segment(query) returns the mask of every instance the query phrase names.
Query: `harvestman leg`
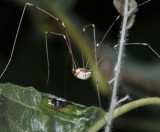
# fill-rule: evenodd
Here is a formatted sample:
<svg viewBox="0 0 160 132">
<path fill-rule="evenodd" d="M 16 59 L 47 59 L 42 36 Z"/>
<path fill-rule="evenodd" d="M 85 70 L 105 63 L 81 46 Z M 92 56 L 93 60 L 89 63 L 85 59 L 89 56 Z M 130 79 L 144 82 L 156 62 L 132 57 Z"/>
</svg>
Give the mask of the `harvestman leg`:
<svg viewBox="0 0 160 132">
<path fill-rule="evenodd" d="M 98 42 L 96 46 L 97 50 L 101 45 L 104 45 L 102 44 L 105 38 L 106 37 L 113 26 L 120 17 L 120 15 L 119 15 L 112 24 L 105 34 L 99 44 Z M 160 58 L 160 55 L 150 46 L 146 43 L 128 43 L 124 44 L 127 46 L 128 45 L 139 45 L 146 46 L 156 55 L 157 55 L 158 58 Z M 92 68 L 92 70 L 94 70 L 104 57 L 110 52 L 115 49 L 120 45 L 118 44 L 117 44 L 110 49 L 100 58 L 95 66 L 95 67 Z M 139 7 L 151 1 L 152 0 L 147 0 L 147 1 L 140 3 L 142 4 L 137 5 L 137 7 Z"/>
<path fill-rule="evenodd" d="M 50 75 L 50 65 L 49 61 L 48 48 L 48 40 L 47 37 L 48 39 L 48 34 L 57 35 L 58 36 L 62 36 L 65 40 L 67 44 L 68 47 L 68 42 L 66 38 L 66 35 L 60 33 L 50 32 L 45 32 L 45 39 L 46 51 L 47 61 L 48 71 L 47 78 L 46 89 L 48 86 Z M 72 66 L 76 68 L 77 67 L 74 62 L 74 66 Z M 77 63 L 77 65 L 78 65 L 78 64 Z"/>
<path fill-rule="evenodd" d="M 95 26 L 94 24 L 90 24 L 83 27 L 82 36 L 82 58 L 83 68 L 86 68 L 88 65 L 89 61 L 90 61 L 93 54 L 94 52 L 95 56 L 95 60 L 96 64 L 95 65 L 91 70 L 92 72 L 95 68 L 96 70 L 96 85 L 98 97 L 98 99 L 100 107 L 101 107 L 101 102 L 99 88 L 98 84 L 97 71 L 97 64 L 98 66 L 97 57 L 97 51 L 102 44 L 105 38 L 108 34 L 109 32 L 116 22 L 120 17 L 120 14 L 114 21 L 109 28 L 102 38 L 100 42 L 100 43 L 97 44 L 96 39 L 95 30 Z M 88 28 L 90 27 L 94 28 L 93 29 L 94 44 L 94 48 L 91 53 L 91 54 L 88 59 L 86 65 L 84 63 L 84 54 L 83 56 L 84 50 L 84 45 L 83 47 L 84 41 L 84 35 L 87 27 Z"/>
<path fill-rule="evenodd" d="M 116 22 L 120 17 L 122 15 L 119 15 L 112 24 L 107 31 L 101 40 L 99 44 L 98 42 L 96 46 L 97 50 L 98 50 L 101 45 L 104 45 L 102 44 L 104 40 L 108 34 L 109 32 Z M 112 50 L 112 48 L 103 55 L 105 56 L 102 56 L 102 58 L 98 61 L 97 65 L 92 69 L 93 71 L 96 67 L 104 57 L 111 51 L 117 47 L 118 47 L 118 44 L 114 46 Z M 142 44 L 138 43 L 141 45 L 148 46 L 159 58 L 159 55 L 155 52 L 156 51 L 152 49 L 154 48 L 151 48 L 148 44 L 144 43 L 140 43 Z M 142 4 L 137 5 L 137 7 L 139 7 L 151 1 L 152 0 L 147 0 L 147 1 L 140 3 Z M 90 59 L 89 59 L 86 65 L 86 68 L 88 64 L 90 60 Z M 91 54 L 91 57 L 94 52 L 94 49 Z M 133 44 L 135 45 L 139 44 L 137 43 Z M 134 45 L 132 44 L 134 43 L 130 44 L 130 45 Z M 91 58 L 90 56 L 89 58 Z"/>
<path fill-rule="evenodd" d="M 134 45 L 134 46 L 137 45 L 141 46 L 139 45 L 143 46 L 147 46 L 159 59 L 160 57 L 160 56 L 151 46 L 146 43 L 126 43 L 125 46 L 129 46 Z M 116 44 L 115 46 L 110 49 L 98 60 L 97 65 L 98 65 L 105 56 L 113 50 L 117 49 L 119 45 L 120 44 Z M 92 69 L 94 70 L 96 66 Z"/>
<path fill-rule="evenodd" d="M 104 35 L 101 40 L 100 43 L 96 43 L 96 49 L 97 51 L 101 45 L 104 45 L 102 44 L 104 40 L 113 26 L 114 26 L 116 22 L 120 17 L 120 14 L 114 21 Z M 89 62 L 91 58 L 91 57 L 95 51 L 95 50 L 92 50 L 91 54 L 87 62 L 85 67 L 87 67 Z"/>
<path fill-rule="evenodd" d="M 160 56 L 149 44 L 145 43 L 128 43 L 124 44 L 127 46 L 128 45 L 138 45 L 147 46 L 159 59 L 160 57 Z"/>
<path fill-rule="evenodd" d="M 151 46 L 146 43 L 126 43 L 125 46 L 130 46 L 135 45 L 133 46 L 137 45 L 142 46 L 147 46 L 159 59 L 160 57 L 160 56 Z M 117 49 L 119 45 L 120 44 L 117 44 L 110 49 L 101 57 L 93 68 L 92 70 L 95 70 L 93 69 L 97 68 L 97 66 L 101 61 L 104 57 L 112 51 Z M 128 95 L 126 96 L 117 102 L 117 105 L 124 101 L 125 100 L 129 99 L 129 96 Z M 114 79 L 111 80 L 114 81 Z"/>
<path fill-rule="evenodd" d="M 26 3 L 23 9 L 23 10 L 19 23 L 15 37 L 12 49 L 9 60 L 8 61 L 4 69 L 0 75 L 0 79 L 1 79 L 8 67 L 12 59 L 15 47 L 17 40 L 17 39 L 19 32 L 22 22 L 24 14 L 26 10 L 27 6 L 32 7 L 44 13 L 52 18 L 62 25 L 63 28 L 65 33 L 65 38 L 67 42 L 67 46 L 69 50 L 69 54 L 70 53 L 72 58 L 72 62 L 73 68 L 76 68 L 77 67 L 75 61 L 75 59 L 72 52 L 72 48 L 70 42 L 66 29 L 64 22 L 62 21 L 58 18 L 57 18 L 51 14 L 44 10 L 30 3 Z M 49 69 L 49 67 L 48 52 L 47 50 L 47 63 Z M 48 47 L 46 47 L 46 51 L 47 49 L 48 51 Z M 48 81 L 47 82 L 48 84 Z"/>
<path fill-rule="evenodd" d="M 93 33 L 94 45 L 94 49 L 91 54 L 88 60 L 91 60 L 90 59 L 92 55 L 94 50 L 95 56 L 94 55 L 95 61 L 95 65 L 97 65 L 97 54 L 96 41 L 95 26 L 94 24 L 90 24 L 88 25 L 87 25 L 83 27 L 82 36 L 82 58 L 83 68 L 86 68 L 88 63 L 88 62 L 87 60 L 86 67 L 84 63 L 84 58 L 83 54 L 84 52 L 84 48 L 83 43 L 84 45 L 84 35 L 87 28 L 92 27 L 93 29 Z M 99 89 L 98 81 L 97 74 L 97 67 L 95 68 L 96 70 L 96 86 L 98 98 L 99 106 L 102 107 L 101 104 L 100 94 Z"/>
</svg>

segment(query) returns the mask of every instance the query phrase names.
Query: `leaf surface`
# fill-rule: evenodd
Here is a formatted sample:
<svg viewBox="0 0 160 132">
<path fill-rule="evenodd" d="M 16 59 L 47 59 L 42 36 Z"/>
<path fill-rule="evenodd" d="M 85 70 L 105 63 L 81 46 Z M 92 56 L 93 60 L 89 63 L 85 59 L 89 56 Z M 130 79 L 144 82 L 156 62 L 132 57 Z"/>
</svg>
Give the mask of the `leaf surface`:
<svg viewBox="0 0 160 132">
<path fill-rule="evenodd" d="M 80 131 L 97 131 L 101 128 L 104 123 L 105 121 L 104 117 L 105 113 L 102 109 L 95 107 L 88 107 L 70 102 L 63 99 L 50 94 L 41 93 L 37 91 L 32 87 L 22 87 L 15 85 L 7 83 L 8 84 L 0 84 L 0 90 L 1 88 L 0 97 L 0 126 L 3 132 L 9 132 L 56 132 L 61 131 L 65 132 Z"/>
</svg>

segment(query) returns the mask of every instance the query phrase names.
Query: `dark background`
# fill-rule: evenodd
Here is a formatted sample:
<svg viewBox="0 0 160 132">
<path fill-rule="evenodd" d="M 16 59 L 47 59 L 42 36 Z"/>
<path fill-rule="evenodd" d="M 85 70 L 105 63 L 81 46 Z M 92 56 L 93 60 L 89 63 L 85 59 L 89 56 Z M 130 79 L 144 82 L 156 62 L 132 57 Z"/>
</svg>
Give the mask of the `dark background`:
<svg viewBox="0 0 160 132">
<path fill-rule="evenodd" d="M 46 58 L 44 40 L 44 32 L 47 31 L 63 32 L 61 26 L 51 22 L 52 20 L 45 15 L 41 18 L 38 11 L 30 8 L 26 11 L 21 29 L 20 30 L 14 55 L 11 63 L 8 69 L 0 81 L 2 83 L 8 82 L 24 86 L 33 86 L 37 89 L 44 92 L 48 92 L 75 102 L 89 106 L 94 105 L 98 106 L 97 95 L 94 85 L 90 79 L 87 81 L 82 81 L 75 78 L 71 72 L 71 63 L 67 48 L 64 41 L 60 38 L 55 38 L 49 37 L 49 50 L 51 73 L 49 85 L 47 89 L 45 87 L 46 83 L 47 71 Z M 96 25 L 97 33 L 97 41 L 100 41 L 105 32 L 118 15 L 118 14 L 111 0 L 84 0 L 74 0 L 68 7 L 67 2 L 62 2 L 59 7 L 57 6 L 74 25 L 81 34 L 83 26 L 93 22 Z M 129 47 L 126 47 L 126 55 L 129 56 L 124 63 L 124 67 L 131 69 L 137 67 L 143 69 L 137 69 L 137 71 L 147 70 L 142 73 L 142 77 L 147 78 L 153 84 L 158 84 L 157 89 L 148 89 L 138 84 L 133 83 L 124 82 L 125 88 L 133 101 L 138 98 L 153 96 L 159 96 L 159 85 L 160 71 L 156 68 L 160 66 L 159 60 L 150 50 L 142 46 L 133 46 Z M 139 8 L 139 11 L 137 12 L 136 21 L 133 27 L 129 32 L 128 42 L 146 42 L 160 54 L 159 34 L 160 36 L 160 14 L 158 1 L 154 0 Z M 2 0 L 0 6 L 0 28 L 1 32 L 0 43 L 0 71 L 2 71 L 10 56 L 11 51 L 15 35 L 23 8 L 25 1 L 16 1 Z M 152 132 L 160 131 L 160 123 L 159 116 L 160 118 L 158 107 L 146 106 L 148 107 L 139 108 L 130 112 L 115 120 L 113 127 L 113 131 L 144 131 L 148 132 L 152 130 Z M 112 46 L 118 42 L 119 36 L 120 19 L 110 32 L 105 41 Z M 29 1 L 32 3 L 54 14 L 54 11 L 50 11 L 49 5 L 43 5 L 43 1 Z M 109 106 L 109 99 L 110 95 L 102 96 L 102 104 L 104 109 L 107 110 Z M 73 43 L 73 49 L 79 60 L 80 54 L 80 49 L 79 51 Z M 127 93 L 120 90 L 119 98 Z M 128 60 L 135 65 L 128 66 Z M 110 63 L 114 66 L 114 61 Z M 144 2 L 139 0 L 138 3 Z M 148 125 L 148 129 L 144 127 Z"/>
</svg>

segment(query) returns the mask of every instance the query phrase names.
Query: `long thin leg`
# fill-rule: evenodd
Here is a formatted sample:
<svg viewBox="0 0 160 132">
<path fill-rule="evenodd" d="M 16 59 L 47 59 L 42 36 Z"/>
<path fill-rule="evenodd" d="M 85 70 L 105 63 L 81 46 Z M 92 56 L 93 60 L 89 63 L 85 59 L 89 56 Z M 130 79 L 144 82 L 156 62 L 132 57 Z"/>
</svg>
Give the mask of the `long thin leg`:
<svg viewBox="0 0 160 132">
<path fill-rule="evenodd" d="M 93 71 L 93 69 L 96 69 L 96 85 L 97 89 L 98 99 L 100 107 L 101 107 L 101 103 L 99 89 L 98 83 L 97 72 L 97 66 L 99 62 L 97 62 L 97 47 L 98 49 L 103 42 L 105 38 L 113 26 L 120 17 L 121 16 L 118 16 L 109 28 L 98 45 L 96 42 L 95 29 L 95 25 L 94 24 L 90 24 L 83 27 L 82 38 L 82 56 L 83 68 L 84 66 L 84 59 L 83 55 L 84 49 L 83 50 L 84 38 L 84 34 L 86 30 L 86 28 L 91 27 L 93 27 L 93 31 L 94 41 L 94 47 L 95 47 L 93 51 L 92 49 L 91 55 L 89 57 L 89 59 L 88 59 L 85 67 L 87 67 L 90 60 L 94 52 L 95 54 L 95 63 L 96 61 L 95 67 L 93 67 L 91 71 Z M 101 59 L 104 58 L 103 56 Z"/>
<path fill-rule="evenodd" d="M 102 60 L 105 56 L 113 50 L 117 48 L 118 45 L 119 47 L 119 44 L 116 45 L 110 49 L 99 59 L 97 63 L 92 69 L 92 72 Z"/>
<path fill-rule="evenodd" d="M 67 39 L 66 35 L 61 33 L 49 32 L 45 32 L 46 48 L 47 49 L 47 35 L 50 34 L 54 35 L 61 36 L 63 37 L 67 44 L 67 47 L 69 45 Z M 77 68 L 77 65 L 79 68 L 79 65 L 77 61 L 74 57 L 73 55 L 73 60 L 74 64 L 73 62 L 73 68 Z M 49 61 L 49 57 L 48 57 L 47 58 L 47 64 L 50 64 L 48 63 Z M 47 56 L 48 56 L 48 51 L 46 50 Z M 49 67 L 49 66 L 48 65 L 48 67 Z"/>
<path fill-rule="evenodd" d="M 120 17 L 120 15 L 117 17 L 116 18 L 109 28 L 104 35 L 101 40 L 99 44 L 98 42 L 96 45 L 97 50 L 101 45 L 104 45 L 102 44 L 104 40 L 108 34 L 109 32 L 115 24 L 116 22 Z M 91 54 L 86 64 L 86 68 L 87 67 L 92 55 L 93 55 L 93 54 L 95 50 L 92 50 Z"/>
<path fill-rule="evenodd" d="M 105 45 L 104 46 L 106 45 L 102 44 L 104 40 L 108 34 L 109 32 L 116 22 L 120 17 L 120 14 L 111 25 L 107 31 L 102 38 L 99 44 L 98 42 L 96 46 L 97 50 L 101 45 Z M 136 7 L 139 7 L 151 1 L 152 0 L 148 0 L 144 2 L 143 2 Z M 94 49 L 91 54 L 91 57 L 94 52 Z M 103 58 L 106 54 L 101 58 L 102 60 Z M 154 51 L 153 48 L 152 51 Z M 94 67 L 93 69 L 95 69 Z M 151 47 L 150 46 L 150 48 L 151 48 Z M 88 59 L 88 61 L 89 61 L 89 60 Z M 99 62 L 98 63 L 99 65 Z M 87 64 L 88 66 L 88 63 Z"/>
<path fill-rule="evenodd" d="M 143 2 L 137 6 L 139 7 L 153 0 L 148 0 L 144 2 Z"/>
<path fill-rule="evenodd" d="M 109 28 L 105 34 L 102 38 L 100 42 L 101 43 L 98 43 L 96 47 L 98 48 L 102 45 L 106 46 L 103 44 L 102 44 L 105 38 L 108 34 L 109 32 L 116 22 L 120 17 L 120 15 L 119 15 L 112 24 Z M 116 45 L 112 48 L 107 52 L 106 51 L 106 55 L 105 53 L 103 57 L 102 55 L 102 58 L 98 61 L 98 65 L 100 62 L 108 53 L 109 52 L 119 46 L 117 45 Z M 152 0 L 148 0 L 144 2 L 143 2 L 137 6 L 139 7 L 151 1 Z M 147 44 L 148 47 L 159 57 L 159 55 L 154 51 L 156 50 L 154 50 Z M 96 66 L 91 70 L 95 69 L 95 68 L 97 65 Z M 144 46 L 146 46 L 145 44 Z"/>
<path fill-rule="evenodd" d="M 97 65 L 97 56 L 96 41 L 95 26 L 94 24 L 91 24 L 87 25 L 83 27 L 82 36 L 82 56 L 83 68 L 86 67 L 87 67 L 88 64 L 90 59 L 91 58 L 93 53 L 95 53 L 95 57 L 93 58 L 95 58 L 95 62 L 96 64 L 94 65 Z M 83 49 L 84 39 L 84 35 L 87 27 L 88 28 L 91 27 L 93 28 L 93 33 L 94 45 L 94 49 L 89 57 L 89 59 L 87 61 L 86 66 L 85 66 L 83 57 L 84 47 Z M 101 108 L 101 102 L 99 88 L 98 84 L 97 71 L 97 67 L 96 69 L 96 83 L 97 93 L 99 105 Z"/>
<path fill-rule="evenodd" d="M 26 3 L 26 5 L 33 7 L 46 14 L 51 17 L 55 20 L 61 24 L 64 30 L 67 42 L 68 50 L 69 48 L 69 53 L 71 54 L 73 67 L 74 69 L 74 63 L 75 65 L 74 58 L 71 45 L 70 40 L 68 34 L 66 30 L 66 27 L 63 21 L 49 13 L 41 8 L 34 5 L 30 3 Z"/>
<path fill-rule="evenodd" d="M 87 67 L 90 60 L 92 56 L 95 51 L 95 49 L 93 49 L 87 61 L 86 66 L 84 63 L 84 55 L 83 57 L 84 49 L 84 45 L 83 47 L 84 43 L 84 40 L 85 32 L 87 28 L 92 27 L 93 29 L 93 38 L 94 36 L 95 29 L 95 25 L 93 24 L 88 24 L 90 25 L 86 25 L 83 27 L 82 36 L 82 57 L 83 67 L 87 68 L 85 67 Z M 95 38 L 94 38 L 94 42 L 95 42 Z M 94 46 L 95 48 L 95 45 Z"/>
<path fill-rule="evenodd" d="M 66 42 L 67 43 L 69 42 L 66 40 L 66 36 L 64 34 L 52 32 L 45 32 L 45 39 L 46 51 L 47 61 L 47 65 L 48 69 L 47 76 L 46 89 L 48 86 L 50 75 L 50 65 L 49 61 L 48 48 L 48 40 L 47 37 L 48 39 L 48 34 L 57 35 L 58 36 L 62 36 Z M 75 57 L 73 62 L 76 62 L 73 64 L 74 66 L 72 67 L 77 68 L 78 62 L 76 66 L 76 63 L 77 61 L 75 59 Z M 67 45 L 68 47 L 68 44 Z"/>
<path fill-rule="evenodd" d="M 26 10 L 27 6 L 32 7 L 33 7 L 46 14 L 51 17 L 62 25 L 63 28 L 66 36 L 67 44 L 69 50 L 69 54 L 70 53 L 72 58 L 72 62 L 73 68 L 75 68 L 74 65 L 75 67 L 74 57 L 72 52 L 72 48 L 70 42 L 68 34 L 66 30 L 66 28 L 64 22 L 62 21 L 58 18 L 57 18 L 51 14 L 44 10 L 30 3 L 26 3 L 23 10 L 19 23 L 15 37 L 12 49 L 9 60 L 8 61 L 4 69 L 0 75 L 0 79 L 1 79 L 8 67 L 12 59 L 16 43 L 19 32 L 22 22 L 24 14 Z"/>
<path fill-rule="evenodd" d="M 139 45 L 146 46 L 159 58 L 160 58 L 160 56 L 151 46 L 146 43 L 126 43 L 125 46 L 135 45 Z M 104 57 L 110 52 L 115 49 L 118 49 L 116 48 L 120 45 L 118 44 L 117 44 L 109 50 L 98 60 L 97 65 L 95 65 L 95 67 L 91 70 L 94 70 Z"/>
<path fill-rule="evenodd" d="M 14 50 L 15 48 L 15 46 L 17 39 L 20 27 L 23 19 L 24 13 L 26 9 L 27 4 L 25 4 L 21 17 L 18 27 L 15 38 L 12 49 L 9 60 L 8 60 L 7 64 L 4 69 L 0 75 L 0 79 L 1 79 L 8 67 L 12 59 Z"/>
<path fill-rule="evenodd" d="M 95 60 L 97 66 L 97 55 L 96 41 L 95 27 L 95 25 L 93 25 L 93 31 L 94 41 L 94 45 L 95 49 L 94 47 L 95 51 Z M 97 71 L 97 67 L 96 68 L 96 83 L 97 89 L 98 99 L 100 107 L 102 107 L 101 104 L 100 94 L 99 90 L 98 79 Z"/>
<path fill-rule="evenodd" d="M 160 56 L 151 46 L 146 43 L 128 43 L 124 44 L 127 46 L 128 45 L 138 45 L 147 46 L 159 59 L 160 57 Z"/>
<path fill-rule="evenodd" d="M 120 14 L 111 25 L 103 37 L 102 37 L 102 39 L 101 39 L 100 43 L 97 43 L 96 47 L 99 48 L 101 45 L 103 45 L 102 43 L 103 43 L 104 40 L 105 38 L 108 34 L 111 29 L 113 27 L 117 20 L 120 18 Z M 151 0 L 147 0 L 147 1 L 143 2 L 137 6 L 139 7 L 151 1 Z M 98 65 L 100 62 L 106 56 L 106 54 L 108 54 L 108 52 L 98 61 Z M 158 56 L 158 54 L 148 45 L 149 48 Z M 113 47 L 113 49 L 110 49 L 112 50 L 117 47 L 118 45 L 117 46 L 116 45 Z M 98 66 L 96 65 L 92 70 L 95 69 L 96 66 Z M 92 52 L 91 54 L 93 54 L 94 50 Z M 109 50 L 110 53 L 110 50 Z M 104 45 L 105 46 L 105 45 Z"/>
<path fill-rule="evenodd" d="M 49 61 L 48 48 L 48 43 L 47 39 L 48 41 L 47 36 L 48 32 L 45 32 L 45 38 L 46 52 L 47 62 L 47 66 L 48 70 L 47 75 L 46 88 L 47 89 L 49 83 L 50 73 L 50 65 Z"/>
<path fill-rule="evenodd" d="M 57 35 L 58 36 L 62 36 L 65 40 L 67 44 L 69 42 L 66 40 L 66 36 L 64 34 L 52 32 L 45 32 L 45 41 L 46 49 L 47 63 L 48 69 L 47 76 L 46 89 L 48 86 L 50 74 L 50 66 L 49 61 L 48 48 L 48 40 L 47 37 L 48 39 L 48 34 Z M 75 63 L 73 67 L 76 67 Z M 67 45 L 68 47 L 68 44 Z M 75 62 L 75 61 L 74 60 L 74 62 Z"/>
<path fill-rule="evenodd" d="M 97 46 L 98 47 L 101 45 L 108 34 L 109 32 L 115 24 L 116 22 L 120 17 L 120 15 L 117 17 L 116 18 L 109 28 L 106 32 L 102 38 L 100 42 Z"/>
</svg>

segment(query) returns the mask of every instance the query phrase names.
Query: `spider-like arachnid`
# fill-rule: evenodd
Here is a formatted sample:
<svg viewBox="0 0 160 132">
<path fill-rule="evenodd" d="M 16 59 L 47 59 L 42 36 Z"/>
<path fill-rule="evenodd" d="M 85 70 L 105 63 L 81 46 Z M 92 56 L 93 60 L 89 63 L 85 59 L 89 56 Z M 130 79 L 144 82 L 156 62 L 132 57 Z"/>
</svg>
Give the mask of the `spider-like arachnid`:
<svg viewBox="0 0 160 132">
<path fill-rule="evenodd" d="M 115 23 L 120 17 L 121 16 L 118 16 L 109 28 L 99 43 L 96 42 L 95 27 L 95 25 L 94 24 L 90 24 L 83 27 L 82 36 L 82 67 L 79 66 L 78 62 L 75 57 L 72 51 L 72 48 L 68 33 L 67 32 L 65 24 L 63 21 L 46 11 L 41 8 L 30 3 L 26 3 L 23 10 L 21 18 L 19 24 L 16 34 L 13 46 L 11 53 L 11 55 L 8 62 L 0 76 L 1 79 L 3 75 L 7 69 L 12 59 L 17 39 L 21 25 L 25 11 L 28 6 L 31 7 L 32 7 L 44 13 L 52 18 L 59 23 L 60 23 L 64 30 L 64 33 L 49 32 L 45 32 L 45 40 L 47 57 L 48 73 L 47 85 L 48 85 L 49 77 L 49 59 L 48 52 L 47 35 L 49 34 L 61 36 L 65 39 L 69 52 L 71 56 L 72 62 L 72 72 L 76 78 L 83 80 L 86 80 L 90 78 L 92 74 L 92 71 L 97 69 L 97 66 L 106 55 L 111 51 L 119 46 L 119 44 L 114 45 L 111 49 L 106 52 L 98 61 L 97 58 L 97 50 L 102 44 L 104 39 L 107 35 L 108 33 Z M 92 27 L 93 29 L 94 47 L 86 63 L 84 62 L 84 58 L 83 54 L 84 50 L 83 48 L 84 40 L 84 35 L 87 27 Z M 149 47 L 150 51 L 151 49 L 160 59 L 160 57 L 148 44 L 144 43 L 126 43 L 126 45 L 141 45 Z M 95 61 L 95 65 L 90 69 L 88 68 L 88 64 L 90 60 L 93 55 L 94 55 Z M 101 106 L 100 95 L 99 96 L 98 81 L 97 83 L 97 91 L 99 103 L 100 107 Z"/>
</svg>

